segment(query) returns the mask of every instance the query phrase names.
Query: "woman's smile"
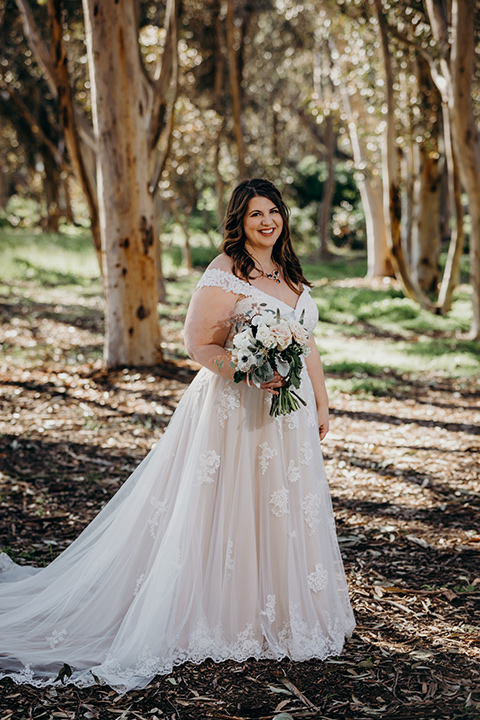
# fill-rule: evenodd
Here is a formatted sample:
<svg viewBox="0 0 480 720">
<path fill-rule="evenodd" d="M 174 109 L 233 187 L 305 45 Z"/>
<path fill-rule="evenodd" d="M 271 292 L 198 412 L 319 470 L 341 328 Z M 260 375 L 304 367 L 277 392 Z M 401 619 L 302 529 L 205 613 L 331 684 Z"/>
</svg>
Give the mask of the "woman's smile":
<svg viewBox="0 0 480 720">
<path fill-rule="evenodd" d="M 273 246 L 280 236 L 283 228 L 283 219 L 277 207 L 272 201 L 265 197 L 256 196 L 250 199 L 244 221 L 244 227 L 246 238 L 246 242 L 252 250 L 259 249 L 263 249 Z"/>
</svg>

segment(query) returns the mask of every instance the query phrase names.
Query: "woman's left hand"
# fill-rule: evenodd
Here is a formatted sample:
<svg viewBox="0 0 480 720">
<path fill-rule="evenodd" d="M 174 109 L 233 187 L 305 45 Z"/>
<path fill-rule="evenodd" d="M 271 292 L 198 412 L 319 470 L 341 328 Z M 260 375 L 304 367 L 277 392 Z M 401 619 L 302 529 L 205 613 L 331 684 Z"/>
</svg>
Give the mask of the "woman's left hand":
<svg viewBox="0 0 480 720">
<path fill-rule="evenodd" d="M 286 384 L 285 378 L 280 375 L 276 370 L 272 381 L 260 384 L 260 389 L 265 390 L 270 393 L 274 395 L 278 394 L 278 388 Z"/>
<path fill-rule="evenodd" d="M 325 437 L 329 430 L 329 413 L 328 408 L 321 407 L 317 409 L 318 417 L 318 421 L 320 438 L 321 442 Z"/>
</svg>

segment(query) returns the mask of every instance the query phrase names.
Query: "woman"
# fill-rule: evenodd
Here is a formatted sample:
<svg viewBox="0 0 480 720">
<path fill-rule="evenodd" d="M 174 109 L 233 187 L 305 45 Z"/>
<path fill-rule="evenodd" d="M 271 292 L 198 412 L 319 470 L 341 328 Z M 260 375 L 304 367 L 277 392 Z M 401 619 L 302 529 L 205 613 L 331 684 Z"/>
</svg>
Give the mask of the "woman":
<svg viewBox="0 0 480 720">
<path fill-rule="evenodd" d="M 72 545 L 44 570 L 20 568 L 0 554 L 0 631 L 0 676 L 37 685 L 53 683 L 64 663 L 73 671 L 69 681 L 80 686 L 103 682 L 122 692 L 144 686 L 158 673 L 169 673 L 175 665 L 188 661 L 291 657 L 297 661 L 337 654 L 354 627 L 319 443 L 328 432 L 328 405 L 320 359 L 312 335 L 318 314 L 290 241 L 287 209 L 277 189 L 267 181 L 256 179 L 241 183 L 233 193 L 227 212 L 223 253 L 207 268 L 192 298 L 185 323 L 185 339 L 188 353 L 203 366 L 183 397 L 163 437 L 110 502 Z M 307 404 L 291 414 L 274 418 L 269 415 L 271 397 L 284 382 L 278 374 L 259 388 L 234 383 L 229 351 L 234 321 L 257 307 L 303 318 L 310 337 L 311 352 L 306 360 L 299 392 Z"/>
</svg>

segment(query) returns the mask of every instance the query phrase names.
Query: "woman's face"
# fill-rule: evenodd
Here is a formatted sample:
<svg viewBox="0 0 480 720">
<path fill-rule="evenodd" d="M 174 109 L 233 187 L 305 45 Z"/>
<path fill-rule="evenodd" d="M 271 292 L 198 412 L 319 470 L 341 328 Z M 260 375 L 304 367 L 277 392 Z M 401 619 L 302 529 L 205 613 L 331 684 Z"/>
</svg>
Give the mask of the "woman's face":
<svg viewBox="0 0 480 720">
<path fill-rule="evenodd" d="M 246 238 L 245 247 L 250 251 L 260 250 L 262 251 L 273 248 L 280 236 L 283 228 L 283 219 L 276 205 L 269 198 L 256 196 L 250 199 L 243 222 Z"/>
</svg>

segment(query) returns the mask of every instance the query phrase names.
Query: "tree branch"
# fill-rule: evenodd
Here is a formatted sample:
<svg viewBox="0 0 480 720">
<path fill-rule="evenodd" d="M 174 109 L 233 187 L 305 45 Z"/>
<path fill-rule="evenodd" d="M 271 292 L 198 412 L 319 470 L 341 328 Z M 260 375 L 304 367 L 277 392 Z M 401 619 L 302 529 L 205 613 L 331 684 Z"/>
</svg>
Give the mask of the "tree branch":
<svg viewBox="0 0 480 720">
<path fill-rule="evenodd" d="M 160 136 L 162 129 L 167 123 L 162 121 L 166 116 L 170 119 L 172 112 L 167 112 L 167 102 L 166 98 L 169 90 L 172 86 L 173 101 L 171 99 L 170 106 L 176 102 L 178 73 L 178 19 L 180 0 L 167 0 L 165 23 L 166 36 L 161 65 L 158 75 L 152 83 L 152 91 L 153 95 L 152 104 L 148 125 L 148 142 L 150 148 L 154 148 Z"/>
<path fill-rule="evenodd" d="M 20 115 L 27 123 L 33 135 L 39 143 L 43 143 L 50 151 L 58 167 L 69 174 L 73 172 L 71 165 L 66 160 L 63 154 L 58 147 L 44 132 L 28 109 L 23 101 L 14 90 L 5 83 L 0 81 L 0 85 L 3 91 L 7 92 Z"/>
<path fill-rule="evenodd" d="M 28 0 L 15 0 L 22 18 L 22 23 L 27 41 L 35 55 L 37 61 L 44 73 L 47 84 L 54 97 L 57 98 L 58 94 L 55 78 L 54 67 L 49 49 L 47 45 L 42 37 L 35 20 Z"/>
<path fill-rule="evenodd" d="M 58 101 L 60 122 L 75 173 L 81 184 L 87 200 L 92 227 L 96 227 L 98 219 L 98 207 L 92 171 L 89 173 L 86 165 L 77 127 L 77 118 L 69 79 L 67 58 L 63 38 L 63 5 L 62 0 L 48 0 L 48 10 L 51 26 L 53 66 L 54 77 Z"/>
<path fill-rule="evenodd" d="M 42 37 L 34 17 L 28 0 L 15 0 L 21 15 L 25 35 L 29 45 L 39 65 L 43 71 L 47 84 L 54 98 L 58 98 L 58 89 L 55 76 L 55 68 L 49 48 L 47 44 Z M 95 152 L 95 141 L 92 130 L 86 119 L 76 106 L 75 108 L 75 115 L 82 140 L 87 144 L 89 148 Z"/>
</svg>

